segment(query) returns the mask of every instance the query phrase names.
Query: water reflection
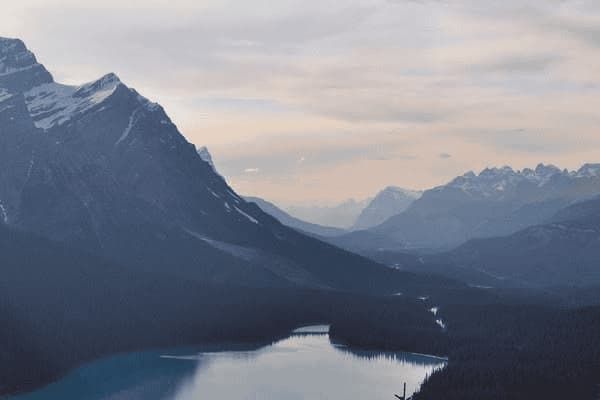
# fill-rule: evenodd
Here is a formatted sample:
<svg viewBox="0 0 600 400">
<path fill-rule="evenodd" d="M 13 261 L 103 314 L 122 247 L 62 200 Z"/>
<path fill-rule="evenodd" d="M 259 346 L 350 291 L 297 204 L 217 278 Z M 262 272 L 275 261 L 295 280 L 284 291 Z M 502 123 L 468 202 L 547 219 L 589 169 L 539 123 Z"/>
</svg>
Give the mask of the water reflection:
<svg viewBox="0 0 600 400">
<path fill-rule="evenodd" d="M 427 375 L 445 364 L 445 360 L 415 354 L 351 350 L 331 344 L 327 335 L 323 334 L 301 335 L 292 336 L 273 345 L 243 356 L 229 353 L 214 356 L 212 362 L 200 364 L 193 377 L 185 381 L 175 397 L 176 400 L 219 399 L 256 399 L 279 400 L 314 399 L 387 399 L 394 398 L 392 394 L 401 390 L 403 382 L 407 382 L 408 390 L 410 394 L 417 390 Z M 203 360 L 205 355 L 199 355 Z"/>
<path fill-rule="evenodd" d="M 429 373 L 445 364 L 443 359 L 405 353 L 358 351 L 330 343 L 328 335 L 321 331 L 305 330 L 273 344 L 259 348 L 233 344 L 204 347 L 200 348 L 126 354 L 100 360 L 83 367 L 56 383 L 36 392 L 13 397 L 12 400 L 46 400 L 50 399 L 105 400 L 198 400 L 233 399 L 237 400 L 364 399 L 392 399 L 394 393 L 401 391 L 403 383 L 407 382 L 408 393 L 412 394 Z"/>
</svg>

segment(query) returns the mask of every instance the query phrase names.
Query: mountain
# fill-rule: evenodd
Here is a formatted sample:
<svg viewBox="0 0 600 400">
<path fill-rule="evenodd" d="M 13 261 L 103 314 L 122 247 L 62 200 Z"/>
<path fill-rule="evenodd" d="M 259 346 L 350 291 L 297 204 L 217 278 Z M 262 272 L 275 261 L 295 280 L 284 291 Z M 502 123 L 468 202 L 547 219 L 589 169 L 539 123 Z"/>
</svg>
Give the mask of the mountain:
<svg viewBox="0 0 600 400">
<path fill-rule="evenodd" d="M 237 195 L 200 152 L 184 138 L 161 106 L 146 99 L 112 73 L 81 86 L 60 85 L 20 40 L 0 38 L 0 255 L 0 319 L 5 329 L 0 329 L 0 396 L 27 389 L 56 378 L 83 362 L 110 353 L 171 346 L 184 346 L 208 340 L 270 340 L 298 324 L 331 319 L 340 309 L 398 291 L 415 296 L 436 285 L 456 285 L 446 280 L 397 271 L 329 245 L 286 226 Z"/>
<path fill-rule="evenodd" d="M 325 237 L 336 236 L 341 235 L 347 231 L 338 228 L 328 227 L 306 222 L 292 216 L 278 207 L 274 204 L 263 199 L 255 197 L 245 197 L 245 200 L 249 202 L 254 203 L 262 210 L 266 213 L 272 216 L 285 225 L 308 234 Z"/>
<path fill-rule="evenodd" d="M 540 164 L 536 168 L 516 171 L 509 167 L 483 169 L 479 174 L 469 172 L 456 178 L 447 184 L 428 190 L 405 211 L 364 232 L 356 232 L 337 238 L 333 242 L 344 247 L 364 252 L 376 249 L 397 250 L 437 250 L 455 247 L 471 239 L 508 235 L 526 227 L 542 223 L 559 210 L 575 201 L 581 200 L 600 193 L 600 164 L 586 164 L 576 171 L 561 170 L 554 166 Z"/>
<path fill-rule="evenodd" d="M 422 192 L 409 190 L 396 187 L 387 187 L 376 195 L 375 197 L 360 214 L 352 229 L 355 230 L 364 230 L 379 225 L 391 217 L 404 211 L 416 200 L 422 195 Z"/>
<path fill-rule="evenodd" d="M 457 273 L 460 269 L 460 278 L 472 284 L 480 284 L 494 286 L 581 286 L 596 285 L 600 283 L 600 268 L 598 262 L 600 258 L 600 198 L 595 198 L 590 200 L 579 202 L 561 210 L 545 223 L 527 228 L 505 237 L 474 239 L 447 253 L 432 257 L 431 259 L 453 264 L 450 272 L 443 267 L 437 268 L 437 272 L 457 278 Z M 426 262 L 432 260 L 426 257 Z"/>
<path fill-rule="evenodd" d="M 275 218 L 280 222 L 285 225 L 305 233 L 321 237 L 337 236 L 346 232 L 344 230 L 337 228 L 323 226 L 306 222 L 292 216 L 274 204 L 258 197 L 244 196 L 244 199 L 249 202 L 256 204 L 261 210 Z M 216 173 L 218 173 L 211 154 L 206 146 L 204 146 L 196 149 L 201 159 L 208 163 Z"/>
<path fill-rule="evenodd" d="M 211 154 L 206 146 L 202 146 L 204 147 L 197 148 L 197 152 L 201 159 L 211 166 L 216 172 L 216 168 Z"/>
<path fill-rule="evenodd" d="M 58 84 L 19 39 L 0 39 L 0 208 L 3 222 L 12 228 L 36 234 L 49 239 L 99 256 L 139 273 L 163 271 L 175 278 L 204 283 L 234 284 L 256 287 L 305 287 L 374 292 L 395 290 L 421 278 L 394 273 L 385 267 L 321 242 L 289 228 L 236 194 L 183 136 L 161 106 L 146 99 L 112 73 L 79 87 Z"/>
<path fill-rule="evenodd" d="M 351 199 L 333 206 L 305 206 L 297 205 L 285 207 L 286 212 L 294 217 L 310 223 L 342 229 L 346 230 L 351 229 L 359 215 L 369 203 L 372 199 L 358 200 Z"/>
</svg>

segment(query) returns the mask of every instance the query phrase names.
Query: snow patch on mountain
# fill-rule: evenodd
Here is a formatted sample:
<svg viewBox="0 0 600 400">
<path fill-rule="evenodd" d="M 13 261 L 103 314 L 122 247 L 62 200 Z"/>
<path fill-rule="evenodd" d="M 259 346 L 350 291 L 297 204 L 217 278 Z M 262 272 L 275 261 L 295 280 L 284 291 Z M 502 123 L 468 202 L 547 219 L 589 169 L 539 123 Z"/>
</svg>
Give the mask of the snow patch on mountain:
<svg viewBox="0 0 600 400">
<path fill-rule="evenodd" d="M 0 216 L 5 224 L 9 223 L 8 222 L 8 214 L 6 209 L 1 200 L 0 202 Z"/>
<path fill-rule="evenodd" d="M 584 164 L 575 174 L 576 177 L 584 178 L 595 177 L 600 176 L 600 164 Z"/>
<path fill-rule="evenodd" d="M 553 165 L 549 165 L 539 164 L 535 169 L 527 168 L 520 170 L 514 170 L 509 166 L 489 168 L 484 169 L 478 174 L 470 171 L 456 178 L 446 185 L 432 189 L 438 191 L 447 188 L 454 188 L 459 189 L 473 196 L 492 197 L 503 196 L 505 192 L 515 188 L 519 184 L 523 182 L 533 183 L 539 187 L 543 187 L 547 185 L 554 179 L 561 176 L 569 178 L 574 178 L 587 177 L 600 175 L 600 164 L 587 164 L 577 171 L 572 171 L 562 170 Z"/>
<path fill-rule="evenodd" d="M 258 220 L 257 220 L 253 217 L 248 214 L 240 209 L 241 208 L 235 207 L 234 207 L 238 212 L 251 222 L 255 224 L 259 224 Z"/>
<path fill-rule="evenodd" d="M 256 259 L 259 254 L 257 250 L 250 248 L 225 242 L 209 238 L 197 232 L 184 228 L 184 231 L 193 237 L 206 243 L 217 249 L 227 253 L 233 256 L 249 261 Z"/>
<path fill-rule="evenodd" d="M 201 159 L 207 163 L 215 170 L 215 166 L 213 161 L 212 156 L 206 146 L 202 146 L 202 147 L 197 148 L 197 152 Z"/>
<path fill-rule="evenodd" d="M 15 107 L 14 106 L 13 104 L 9 104 L 9 105 L 0 106 L 0 113 L 2 113 L 3 112 L 11 109 Z"/>
<path fill-rule="evenodd" d="M 0 102 L 7 100 L 12 97 L 12 94 L 7 91 L 7 90 L 0 88 Z"/>
<path fill-rule="evenodd" d="M 27 181 L 31 176 L 31 174 L 35 164 L 35 152 L 32 152 L 32 153 L 28 167 L 26 177 Z"/>
<path fill-rule="evenodd" d="M 122 134 L 119 138 L 115 144 L 115 146 L 119 145 L 122 142 L 128 137 L 131 131 L 137 122 L 140 109 L 135 109 L 130 116 L 129 119 L 127 127 L 124 130 Z"/>
<path fill-rule="evenodd" d="M 211 194 L 213 197 L 221 199 L 220 198 L 222 197 L 216 193 L 211 189 L 207 187 L 207 189 Z"/>
<path fill-rule="evenodd" d="M 34 88 L 25 93 L 25 98 L 28 109 L 34 122 L 37 127 L 42 129 L 47 130 L 55 126 L 59 126 L 103 102 L 114 93 L 117 88 L 121 83 L 117 76 L 113 74 L 108 74 L 96 81 L 80 86 L 72 86 L 55 83 L 54 82 L 41 85 Z"/>
</svg>

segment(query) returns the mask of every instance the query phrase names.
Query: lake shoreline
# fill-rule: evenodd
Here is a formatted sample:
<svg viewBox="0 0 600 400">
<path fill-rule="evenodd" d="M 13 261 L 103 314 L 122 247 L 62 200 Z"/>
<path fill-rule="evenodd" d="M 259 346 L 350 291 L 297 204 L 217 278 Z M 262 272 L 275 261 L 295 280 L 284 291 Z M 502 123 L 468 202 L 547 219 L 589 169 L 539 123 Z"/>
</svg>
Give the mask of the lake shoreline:
<svg viewBox="0 0 600 400">
<path fill-rule="evenodd" d="M 33 383 L 15 391 L 5 392 L 0 392 L 0 400 L 9 400 L 13 397 L 30 393 L 44 388 L 63 379 L 79 369 L 100 360 L 115 357 L 132 353 L 144 353 L 157 352 L 176 349 L 197 349 L 206 346 L 216 346 L 220 344 L 237 344 L 248 345 L 247 350 L 256 350 L 269 345 L 285 338 L 285 335 L 278 335 L 269 340 L 251 341 L 244 341 L 241 339 L 236 342 L 230 341 L 224 342 L 220 342 L 216 340 L 212 341 L 208 340 L 201 343 L 194 343 L 172 346 L 167 345 L 163 346 L 138 348 L 116 351 L 94 357 L 83 361 L 50 379 L 39 383 Z"/>
<path fill-rule="evenodd" d="M 249 342 L 214 342 L 183 346 L 154 348 L 140 351 L 116 353 L 82 364 L 56 380 L 32 391 L 23 392 L 2 398 L 20 400 L 43 400 L 53 398 L 81 398 L 100 400 L 122 393 L 127 393 L 130 399 L 187 399 L 196 397 L 180 393 L 211 393 L 219 398 L 226 394 L 235 394 L 235 398 L 246 393 L 259 393 L 266 399 L 288 398 L 283 393 L 305 396 L 310 399 L 317 393 L 326 394 L 333 392 L 359 368 L 361 372 L 355 384 L 361 385 L 362 398 L 372 390 L 376 399 L 386 398 L 388 393 L 396 389 L 398 374 L 409 381 L 409 386 L 416 391 L 429 373 L 445 366 L 447 361 L 434 356 L 421 355 L 407 352 L 396 352 L 339 348 L 332 343 L 324 329 L 303 326 L 288 332 L 287 336 L 271 341 Z M 310 371 L 305 378 L 314 384 L 306 386 L 293 375 L 300 369 Z"/>
<path fill-rule="evenodd" d="M 212 354 L 245 352 L 256 353 L 262 350 L 294 337 L 313 336 L 327 336 L 330 345 L 342 351 L 357 354 L 364 352 L 387 354 L 404 354 L 447 362 L 447 358 L 431 355 L 406 351 L 391 351 L 384 349 L 365 348 L 343 345 L 343 348 L 338 348 L 339 344 L 334 342 L 329 335 L 329 325 L 301 324 L 284 334 L 276 334 L 267 340 L 231 341 L 206 340 L 201 343 L 196 343 L 172 346 L 163 346 L 140 348 L 115 352 L 86 360 L 58 375 L 54 379 L 25 387 L 20 390 L 2 394 L 0 399 L 9 400 L 20 396 L 29 395 L 58 383 L 72 375 L 78 370 L 83 369 L 99 362 L 111 360 L 136 354 L 141 357 L 151 354 L 167 359 L 185 359 L 185 357 L 171 354 L 201 354 L 208 355 Z"/>
</svg>

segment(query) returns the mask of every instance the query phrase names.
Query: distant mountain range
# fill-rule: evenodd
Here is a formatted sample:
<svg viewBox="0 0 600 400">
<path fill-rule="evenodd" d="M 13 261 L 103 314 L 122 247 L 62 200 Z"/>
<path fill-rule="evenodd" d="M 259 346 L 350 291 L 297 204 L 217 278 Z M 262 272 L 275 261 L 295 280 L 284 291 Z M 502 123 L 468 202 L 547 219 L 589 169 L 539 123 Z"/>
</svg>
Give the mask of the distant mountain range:
<svg viewBox="0 0 600 400">
<path fill-rule="evenodd" d="M 436 251 L 453 248 L 471 239 L 508 235 L 526 227 L 542 223 L 562 208 L 600 193 L 600 164 L 586 164 L 576 171 L 561 170 L 553 166 L 540 164 L 536 168 L 516 171 L 509 167 L 485 169 L 478 174 L 470 172 L 456 178 L 447 184 L 426 191 L 404 211 L 376 226 L 363 231 L 353 232 L 331 240 L 335 244 L 355 251 L 368 252 L 375 250 L 407 250 Z"/>
<path fill-rule="evenodd" d="M 285 225 L 289 226 L 304 232 L 313 234 L 322 237 L 334 237 L 341 236 L 352 230 L 359 230 L 374 226 L 403 211 L 413 202 L 420 197 L 421 192 L 411 191 L 395 187 L 388 187 L 379 193 L 369 202 L 365 206 L 359 215 L 354 225 L 349 229 L 344 229 L 320 225 L 307 222 L 292 216 L 287 212 L 272 203 L 256 197 L 246 197 L 247 200 L 255 203 L 265 212 L 276 218 Z M 304 212 L 309 212 L 307 207 Z M 334 210 L 330 208 L 327 210 Z M 331 211 L 334 213 L 338 211 Z"/>
<path fill-rule="evenodd" d="M 329 237 L 340 236 L 351 231 L 366 229 L 377 225 L 407 209 L 413 202 L 421 196 L 422 192 L 408 190 L 396 187 L 387 187 L 376 195 L 373 199 L 362 201 L 349 200 L 337 206 L 326 207 L 322 206 L 296 206 L 288 207 L 289 212 L 266 200 L 255 197 L 248 198 L 261 207 L 264 211 L 278 219 L 285 225 L 320 236 Z M 323 224 L 308 222 L 306 221 L 321 221 Z M 291 216 L 291 213 L 302 216 L 302 217 Z M 327 226 L 326 221 L 332 223 Z"/>
<path fill-rule="evenodd" d="M 421 258 L 423 264 L 411 266 L 410 270 L 441 274 L 462 280 L 473 285 L 501 287 L 506 286 L 581 286 L 600 284 L 600 196 L 589 200 L 576 203 L 562 209 L 544 223 L 526 228 L 507 236 L 482 239 L 473 239 L 449 252 Z"/>
<path fill-rule="evenodd" d="M 369 199 L 359 200 L 350 199 L 339 204 L 330 206 L 294 205 L 282 208 L 290 215 L 301 220 L 318 225 L 334 227 L 339 229 L 348 230 L 352 229 L 358 217 L 371 201 L 370 197 Z"/>
<path fill-rule="evenodd" d="M 244 197 L 249 202 L 256 203 L 264 212 L 274 217 L 285 225 L 306 233 L 323 237 L 329 237 L 338 236 L 347 232 L 345 230 L 338 228 L 324 226 L 303 221 L 290 215 L 274 204 L 263 199 L 255 197 Z"/>
<path fill-rule="evenodd" d="M 374 226 L 403 211 L 413 202 L 421 196 L 422 192 L 407 190 L 402 188 L 390 186 L 381 191 L 372 199 L 368 199 L 363 201 L 349 200 L 334 206 L 288 206 L 289 212 L 265 199 L 254 196 L 245 196 L 246 200 L 257 204 L 263 211 L 279 220 L 284 225 L 318 236 L 327 237 L 340 236 L 352 230 L 359 230 Z M 218 173 L 212 156 L 207 147 L 203 146 L 197 149 L 198 155 L 212 167 L 214 171 Z M 329 224 L 309 221 L 327 221 L 331 223 Z M 290 212 L 303 216 L 303 217 L 292 216 Z"/>
<path fill-rule="evenodd" d="M 364 230 L 378 225 L 384 222 L 388 219 L 404 211 L 416 200 L 421 197 L 423 192 L 407 190 L 402 188 L 390 186 L 379 192 L 361 212 L 353 226 L 352 230 Z"/>
</svg>

